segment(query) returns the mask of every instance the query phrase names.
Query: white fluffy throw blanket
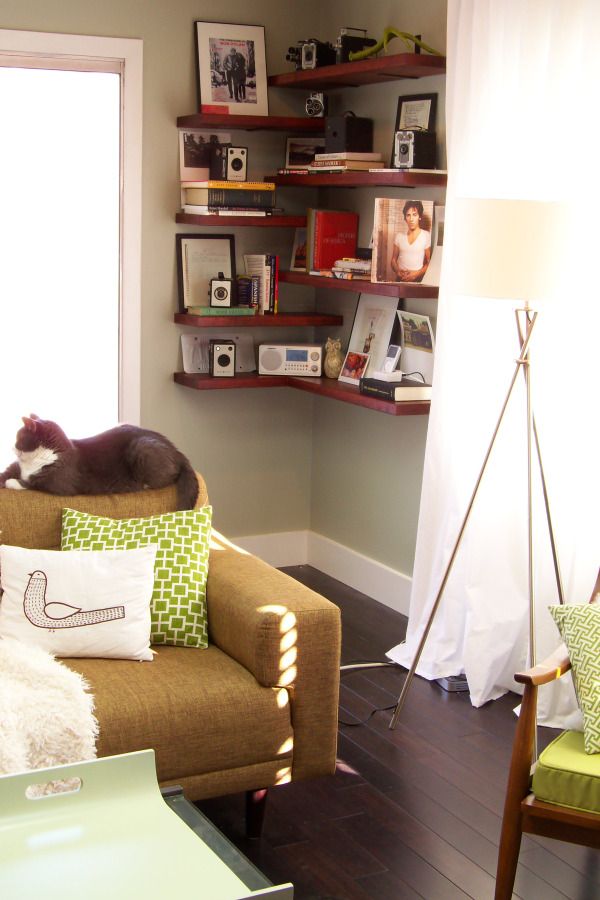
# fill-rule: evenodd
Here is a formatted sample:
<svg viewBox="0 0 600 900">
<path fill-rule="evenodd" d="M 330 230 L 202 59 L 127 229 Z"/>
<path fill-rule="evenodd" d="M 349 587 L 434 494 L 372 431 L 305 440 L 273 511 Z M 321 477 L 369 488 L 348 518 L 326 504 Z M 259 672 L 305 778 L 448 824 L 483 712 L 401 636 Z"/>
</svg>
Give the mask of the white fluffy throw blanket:
<svg viewBox="0 0 600 900">
<path fill-rule="evenodd" d="M 61 663 L 44 650 L 33 646 L 28 646 L 14 639 L 0 638 L 0 775 L 95 758 L 96 754 L 95 743 L 98 732 L 98 724 L 93 713 L 94 701 L 84 678 Z"/>
</svg>

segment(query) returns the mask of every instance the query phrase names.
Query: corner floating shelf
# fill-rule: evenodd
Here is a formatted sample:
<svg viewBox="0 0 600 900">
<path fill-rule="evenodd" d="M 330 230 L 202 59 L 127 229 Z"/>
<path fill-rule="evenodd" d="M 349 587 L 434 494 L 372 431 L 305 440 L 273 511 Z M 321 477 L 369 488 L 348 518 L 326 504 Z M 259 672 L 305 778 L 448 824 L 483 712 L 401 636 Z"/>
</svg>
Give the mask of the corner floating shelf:
<svg viewBox="0 0 600 900">
<path fill-rule="evenodd" d="M 195 327 L 203 328 L 224 327 L 237 329 L 241 327 L 259 328 L 288 327 L 341 326 L 343 322 L 343 316 L 317 313 L 279 313 L 272 315 L 234 316 L 219 316 L 217 312 L 212 316 L 198 316 L 186 313 L 175 313 L 174 318 L 175 323 Z"/>
<path fill-rule="evenodd" d="M 280 228 L 306 227 L 306 217 L 289 215 L 257 216 L 231 216 L 209 215 L 195 215 L 181 212 L 176 214 L 176 222 L 181 224 L 206 226 L 237 227 L 249 226 L 253 227 Z"/>
<path fill-rule="evenodd" d="M 340 279 L 324 276 L 317 276 L 302 272 L 294 271 L 284 271 L 280 270 L 279 275 L 280 282 L 299 284 L 306 286 L 370 294 L 407 298 L 424 299 L 429 298 L 434 299 L 438 297 L 439 287 L 419 284 L 399 283 L 379 283 L 361 279 Z"/>
<path fill-rule="evenodd" d="M 403 53 L 365 59 L 353 62 L 321 67 L 311 70 L 302 70 L 270 76 L 268 80 L 269 87 L 280 87 L 302 89 L 326 89 L 352 87 L 368 84 L 387 82 L 405 78 L 417 78 L 444 74 L 446 70 L 446 57 L 417 53 Z"/>
<path fill-rule="evenodd" d="M 252 373 L 244 374 L 237 374 L 233 377 L 223 378 L 215 378 L 209 375 L 175 372 L 174 377 L 175 383 L 197 390 L 220 390 L 224 389 L 290 387 L 394 416 L 427 415 L 430 409 L 430 401 L 409 401 L 393 402 L 360 394 L 357 387 L 332 379 L 316 377 L 276 376 L 265 376 Z"/>
<path fill-rule="evenodd" d="M 278 186 L 302 186 L 321 187 L 325 186 L 344 187 L 386 186 L 391 187 L 443 186 L 447 184 L 446 171 L 426 170 L 396 170 L 398 171 L 367 172 L 366 171 L 314 174 L 298 174 L 265 176 L 265 181 L 271 182 Z"/>
<path fill-rule="evenodd" d="M 257 131 L 261 130 L 270 131 L 297 132 L 307 134 L 324 134 L 324 120 L 320 118 L 281 116 L 262 116 L 199 113 L 177 117 L 177 127 L 195 129 L 219 129 Z"/>
</svg>

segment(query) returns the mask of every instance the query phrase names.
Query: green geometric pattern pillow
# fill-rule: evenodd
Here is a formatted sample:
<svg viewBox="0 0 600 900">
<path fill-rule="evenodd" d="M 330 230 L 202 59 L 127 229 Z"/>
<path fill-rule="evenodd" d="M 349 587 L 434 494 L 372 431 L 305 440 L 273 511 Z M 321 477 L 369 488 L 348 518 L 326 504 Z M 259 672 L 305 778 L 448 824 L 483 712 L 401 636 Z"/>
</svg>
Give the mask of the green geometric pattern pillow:
<svg viewBox="0 0 600 900">
<path fill-rule="evenodd" d="M 548 607 L 551 613 L 569 652 L 577 694 L 583 717 L 584 733 L 584 748 L 586 753 L 600 753 L 600 605 L 586 603 L 554 606 Z"/>
<path fill-rule="evenodd" d="M 208 647 L 206 588 L 211 527 L 212 507 L 206 506 L 199 509 L 179 511 L 143 518 L 120 520 L 96 516 L 70 509 L 63 509 L 62 519 L 61 550 L 90 550 L 133 549 L 153 544 L 158 546 L 154 574 L 154 587 L 151 602 L 151 643 L 199 648 Z"/>
</svg>

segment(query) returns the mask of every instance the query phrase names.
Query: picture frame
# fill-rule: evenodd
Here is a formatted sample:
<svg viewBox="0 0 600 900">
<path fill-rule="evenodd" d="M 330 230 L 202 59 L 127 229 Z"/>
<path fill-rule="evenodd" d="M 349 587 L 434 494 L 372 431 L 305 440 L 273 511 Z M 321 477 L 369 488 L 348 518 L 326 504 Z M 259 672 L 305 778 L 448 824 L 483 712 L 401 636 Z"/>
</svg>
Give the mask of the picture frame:
<svg viewBox="0 0 600 900">
<path fill-rule="evenodd" d="M 221 271 L 224 277 L 230 279 L 235 284 L 236 275 L 235 262 L 235 239 L 233 234 L 192 234 L 178 233 L 176 239 L 179 303 L 179 312 L 185 312 L 189 307 L 210 305 L 209 300 L 210 280 L 217 277 Z"/>
<path fill-rule="evenodd" d="M 210 146 L 216 144 L 231 143 L 231 133 L 215 132 L 193 129 L 180 129 L 179 134 L 180 181 L 205 181 L 210 179 Z"/>
<path fill-rule="evenodd" d="M 337 381 L 353 384 L 358 387 L 361 378 L 365 375 L 369 362 L 369 354 L 349 350 L 346 354 L 340 374 Z"/>
<path fill-rule="evenodd" d="M 420 130 L 435 131 L 437 106 L 437 93 L 425 94 L 402 96 L 398 97 L 395 130 Z"/>
<path fill-rule="evenodd" d="M 325 136 L 308 136 L 294 135 L 286 138 L 284 168 L 298 168 L 302 169 L 307 168 L 313 162 L 316 153 L 325 153 Z"/>
<path fill-rule="evenodd" d="M 375 198 L 371 281 L 377 283 L 396 283 L 400 282 L 421 283 L 426 273 L 431 259 L 434 206 L 433 201 L 408 198 Z M 418 242 L 408 244 L 409 220 L 409 211 L 416 208 L 419 217 L 418 226 L 420 232 Z"/>
<path fill-rule="evenodd" d="M 306 272 L 307 235 L 307 230 L 304 226 L 295 229 L 294 239 L 291 256 L 290 267 L 290 271 Z"/>
<path fill-rule="evenodd" d="M 369 374 L 375 371 L 381 371 L 397 322 L 398 297 L 367 295 L 361 295 L 358 302 L 347 350 L 369 355 L 368 367 Z"/>
<path fill-rule="evenodd" d="M 199 111 L 206 111 L 203 107 L 224 107 L 223 111 L 236 115 L 268 115 L 267 83 L 264 26 L 197 21 L 194 25 Z"/>
</svg>

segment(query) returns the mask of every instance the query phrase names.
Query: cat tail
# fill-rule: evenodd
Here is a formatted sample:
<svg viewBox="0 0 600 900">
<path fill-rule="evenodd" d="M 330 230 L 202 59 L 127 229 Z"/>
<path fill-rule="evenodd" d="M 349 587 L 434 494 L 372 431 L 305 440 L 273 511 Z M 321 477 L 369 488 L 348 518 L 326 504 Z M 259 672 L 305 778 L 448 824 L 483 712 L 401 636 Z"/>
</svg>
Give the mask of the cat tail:
<svg viewBox="0 0 600 900">
<path fill-rule="evenodd" d="M 199 489 L 196 473 L 188 461 L 184 459 L 182 462 L 179 474 L 176 480 L 177 498 L 177 506 L 178 510 L 194 509 L 198 497 Z"/>
</svg>

